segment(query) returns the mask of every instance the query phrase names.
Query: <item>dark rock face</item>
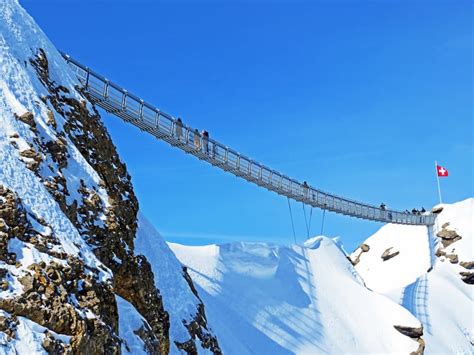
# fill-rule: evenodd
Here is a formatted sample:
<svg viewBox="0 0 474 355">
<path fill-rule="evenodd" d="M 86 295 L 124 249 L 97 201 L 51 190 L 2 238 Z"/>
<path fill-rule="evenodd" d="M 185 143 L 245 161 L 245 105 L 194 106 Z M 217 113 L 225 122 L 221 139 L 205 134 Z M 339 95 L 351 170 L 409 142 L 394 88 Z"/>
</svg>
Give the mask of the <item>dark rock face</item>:
<svg viewBox="0 0 474 355">
<path fill-rule="evenodd" d="M 66 88 L 51 81 L 48 59 L 45 52 L 39 48 L 37 55 L 29 61 L 36 70 L 39 79 L 50 94 L 40 98 L 49 109 L 46 122 L 55 132 L 56 138 L 48 140 L 38 133 L 34 115 L 29 113 L 16 117 L 30 127 L 37 137 L 30 143 L 31 149 L 19 153 L 25 164 L 36 174 L 101 262 L 113 272 L 113 279 L 106 285 L 87 279 L 88 290 L 84 295 L 63 285 L 64 290 L 56 296 L 58 284 L 53 290 L 48 272 L 62 284 L 77 278 L 76 286 L 83 276 L 77 265 L 82 263 L 78 258 L 69 268 L 78 272 L 70 274 L 56 265 L 35 266 L 31 271 L 31 277 L 24 277 L 24 286 L 31 293 L 38 286 L 40 294 L 1 305 L 4 310 L 39 321 L 50 329 L 74 336 L 70 346 L 73 353 L 120 353 L 120 340 L 117 336 L 118 318 L 114 292 L 131 303 L 147 321 L 150 327 L 144 325 L 137 333 L 144 341 L 148 352 L 166 354 L 170 351 L 169 328 L 169 315 L 164 309 L 160 292 L 156 289 L 152 269 L 146 258 L 134 255 L 134 240 L 137 228 L 138 205 L 127 169 L 121 161 L 96 109 L 88 103 L 86 94 L 77 89 L 83 98 L 79 99 Z M 208 330 L 202 303 L 192 320 L 183 320 L 191 338 L 179 348 L 193 354 L 196 348 L 195 341 L 200 341 L 202 346 L 217 354 L 221 353 L 217 340 Z M 77 191 L 70 191 L 71 187 L 64 177 L 63 170 L 68 167 L 70 155 L 70 144 L 74 145 L 100 178 L 99 184 L 95 185 L 81 181 Z M 9 221 L 13 218 L 21 219 L 15 222 L 16 228 L 24 229 L 25 238 L 41 251 L 53 252 L 54 236 L 43 236 L 33 230 L 26 219 L 24 211 L 17 216 L 7 216 Z M 73 292 L 84 303 L 80 306 L 90 308 L 102 316 L 97 320 L 100 324 L 90 324 L 90 320 L 82 320 L 73 309 L 66 305 L 60 306 L 65 294 Z M 0 257 L 14 264 L 15 256 L 6 254 L 9 234 L 2 231 L 1 206 L 0 208 Z M 62 346 L 45 339 L 45 348 L 54 352 Z M 59 131 L 55 116 L 65 119 L 62 127 Z M 81 198 L 70 203 L 68 197 L 73 193 Z M 68 260 L 68 254 L 55 252 L 57 257 Z M 15 136 L 10 137 L 12 145 L 18 147 Z M 6 201 L 11 205 L 15 197 L 11 197 Z M 31 297 L 37 303 L 28 303 Z M 106 202 L 99 196 L 107 196 Z M 190 287 L 195 288 L 189 278 Z M 23 308 L 14 305 L 25 304 Z M 57 311 L 51 311 L 57 305 Z M 41 300 L 46 296 L 47 301 Z"/>
<path fill-rule="evenodd" d="M 187 271 L 187 267 L 183 267 L 183 275 L 193 293 L 201 302 L 199 305 L 199 311 L 191 322 L 183 321 L 191 337 L 187 342 L 181 343 L 176 342 L 177 347 L 189 354 L 197 354 L 197 350 L 193 339 L 199 339 L 203 347 L 208 349 L 214 353 L 212 354 L 218 355 L 222 354 L 216 337 L 211 334 L 208 330 L 207 321 L 205 311 L 205 307 Z"/>
<path fill-rule="evenodd" d="M 80 349 L 86 353 L 107 352 L 113 354 L 120 352 L 120 341 L 115 334 L 118 329 L 117 312 L 114 295 L 111 284 L 99 281 L 99 270 L 93 270 L 87 269 L 82 260 L 57 251 L 52 250 L 54 246 L 59 244 L 54 234 L 46 237 L 34 229 L 30 221 L 33 217 L 27 214 L 20 201 L 13 192 L 0 185 L 0 201 L 3 201 L 0 210 L 0 219 L 4 230 L 1 250 L 3 259 L 10 260 L 9 264 L 15 264 L 16 256 L 7 254 L 8 247 L 8 241 L 13 238 L 17 238 L 23 242 L 31 244 L 40 251 L 62 260 L 63 263 L 56 262 L 33 264 L 28 267 L 28 272 L 19 280 L 23 287 L 23 293 L 13 298 L 0 299 L 0 308 L 12 315 L 11 319 L 15 320 L 17 316 L 24 316 L 56 332 L 72 336 L 71 345 L 64 344 L 58 341 L 51 343 L 45 340 L 46 344 L 45 348 L 50 350 L 62 348 L 66 352 L 72 349 Z M 93 319 L 84 318 L 80 312 L 85 308 L 89 309 L 99 317 Z M 13 338 L 15 330 L 10 320 L 4 320 Z M 75 295 L 78 305 L 71 301 L 71 295 Z M 8 272 L 3 268 L 0 273 L 4 278 Z M 45 222 L 36 220 L 37 224 Z"/>
<path fill-rule="evenodd" d="M 391 248 L 386 249 L 382 255 L 381 257 L 383 261 L 386 261 L 396 256 L 400 253 L 399 251 L 393 252 L 391 252 L 391 249 L 394 247 L 389 247 Z"/>
<path fill-rule="evenodd" d="M 57 141 L 39 142 L 45 154 L 49 154 L 56 165 L 52 170 L 58 172 L 54 179 L 44 177 L 45 185 L 59 204 L 63 211 L 75 225 L 85 240 L 90 244 L 98 258 L 115 274 L 112 281 L 113 291 L 131 303 L 148 321 L 159 344 L 160 353 L 166 354 L 169 350 L 169 324 L 168 313 L 164 310 L 161 297 L 154 284 L 154 278 L 148 261 L 135 256 L 133 243 L 137 226 L 138 202 L 134 194 L 130 178 L 124 165 L 120 160 L 115 148 L 95 109 L 90 110 L 85 99 L 80 101 L 70 94 L 68 89 L 58 85 L 49 79 L 49 64 L 45 52 L 40 49 L 36 57 L 30 60 L 37 73 L 40 80 L 50 94 L 43 98 L 43 102 L 50 107 L 50 112 L 55 112 L 65 119 L 64 131 L 59 132 Z M 67 182 L 61 179 L 63 175 L 61 170 L 68 165 L 67 159 L 68 153 L 67 140 L 70 140 L 101 178 L 100 186 L 87 187 L 82 180 L 78 191 L 83 198 L 70 205 L 66 204 Z M 118 322 L 117 315 L 110 318 L 107 324 L 114 330 Z M 98 197 L 100 188 L 108 197 L 107 205 Z M 56 126 L 53 113 L 47 117 L 52 126 Z M 121 259 L 121 263 L 114 262 L 114 258 Z M 107 301 L 115 305 L 115 299 Z M 105 222 L 99 217 L 105 215 Z"/>
</svg>

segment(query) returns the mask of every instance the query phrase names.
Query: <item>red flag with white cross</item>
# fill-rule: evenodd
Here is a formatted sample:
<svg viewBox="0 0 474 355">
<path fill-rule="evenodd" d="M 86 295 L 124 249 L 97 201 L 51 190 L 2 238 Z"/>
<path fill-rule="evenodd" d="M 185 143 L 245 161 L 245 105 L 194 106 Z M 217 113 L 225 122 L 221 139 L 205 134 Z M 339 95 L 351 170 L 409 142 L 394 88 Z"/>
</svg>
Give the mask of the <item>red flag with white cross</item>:
<svg viewBox="0 0 474 355">
<path fill-rule="evenodd" d="M 437 165 L 437 173 L 438 177 L 448 177 L 448 170 L 443 167 L 439 165 Z"/>
</svg>

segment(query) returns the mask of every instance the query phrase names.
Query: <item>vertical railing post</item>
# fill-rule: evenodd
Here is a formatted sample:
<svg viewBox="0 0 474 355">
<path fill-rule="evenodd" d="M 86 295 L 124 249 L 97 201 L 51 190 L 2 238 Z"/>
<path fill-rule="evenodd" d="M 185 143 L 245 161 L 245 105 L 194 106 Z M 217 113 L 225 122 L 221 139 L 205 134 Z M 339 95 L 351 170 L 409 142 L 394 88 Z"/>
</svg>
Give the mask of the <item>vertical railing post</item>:
<svg viewBox="0 0 474 355">
<path fill-rule="evenodd" d="M 185 127 L 186 133 L 186 137 L 185 139 L 186 145 L 189 145 L 190 131 L 188 127 Z"/>
<path fill-rule="evenodd" d="M 86 68 L 86 78 L 85 87 L 86 89 L 89 85 L 89 81 L 90 73 L 89 68 Z"/>
<path fill-rule="evenodd" d="M 103 97 L 106 99 L 108 98 L 109 82 L 106 78 L 105 85 L 103 93 Z"/>
<path fill-rule="evenodd" d="M 144 102 L 143 100 L 140 100 L 139 116 L 139 119 L 142 120 L 143 120 L 143 116 Z"/>
<path fill-rule="evenodd" d="M 175 121 L 171 121 L 170 136 L 175 136 L 176 134 L 176 125 Z"/>
<path fill-rule="evenodd" d="M 227 147 L 225 147 L 224 161 L 226 165 L 227 163 L 228 165 L 228 152 L 229 148 Z"/>
<path fill-rule="evenodd" d="M 124 111 L 126 110 L 126 104 L 127 92 L 125 89 L 122 93 L 121 110 Z"/>
<path fill-rule="evenodd" d="M 156 110 L 155 121 L 155 126 L 157 130 L 160 130 L 160 111 L 158 110 Z"/>
</svg>

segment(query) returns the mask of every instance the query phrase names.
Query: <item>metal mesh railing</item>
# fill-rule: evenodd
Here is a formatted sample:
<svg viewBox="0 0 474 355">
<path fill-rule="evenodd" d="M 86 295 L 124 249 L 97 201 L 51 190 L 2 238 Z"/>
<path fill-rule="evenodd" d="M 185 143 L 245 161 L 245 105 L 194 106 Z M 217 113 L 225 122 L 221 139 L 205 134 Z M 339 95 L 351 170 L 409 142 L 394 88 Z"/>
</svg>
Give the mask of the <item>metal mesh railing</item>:
<svg viewBox="0 0 474 355">
<path fill-rule="evenodd" d="M 434 225 L 435 215 L 428 213 L 417 215 L 409 213 L 383 209 L 376 206 L 359 202 L 328 193 L 303 184 L 268 167 L 214 140 L 202 136 L 197 130 L 179 122 L 176 118 L 151 105 L 78 62 L 64 53 L 64 57 L 74 71 L 81 85 L 94 103 L 115 115 L 166 142 L 239 177 L 282 195 L 315 207 L 354 217 L 381 222 L 414 225 Z"/>
</svg>

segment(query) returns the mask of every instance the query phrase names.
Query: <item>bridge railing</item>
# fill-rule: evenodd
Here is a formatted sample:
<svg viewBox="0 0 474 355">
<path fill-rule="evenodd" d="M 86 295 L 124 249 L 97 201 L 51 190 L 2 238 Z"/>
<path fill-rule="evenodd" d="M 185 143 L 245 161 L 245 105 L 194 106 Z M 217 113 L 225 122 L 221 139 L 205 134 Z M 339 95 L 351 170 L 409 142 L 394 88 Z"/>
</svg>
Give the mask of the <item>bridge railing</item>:
<svg viewBox="0 0 474 355">
<path fill-rule="evenodd" d="M 64 55 L 83 87 L 99 106 L 129 122 L 134 124 L 156 136 L 210 163 L 256 184 L 301 202 L 324 209 L 361 218 L 385 222 L 415 225 L 429 225 L 434 223 L 435 216 L 431 214 L 416 215 L 408 213 L 385 209 L 324 192 L 318 189 L 304 185 L 296 180 L 286 176 L 212 139 L 207 139 L 194 129 L 184 124 L 180 125 L 176 118 L 151 105 L 66 55 Z"/>
</svg>

